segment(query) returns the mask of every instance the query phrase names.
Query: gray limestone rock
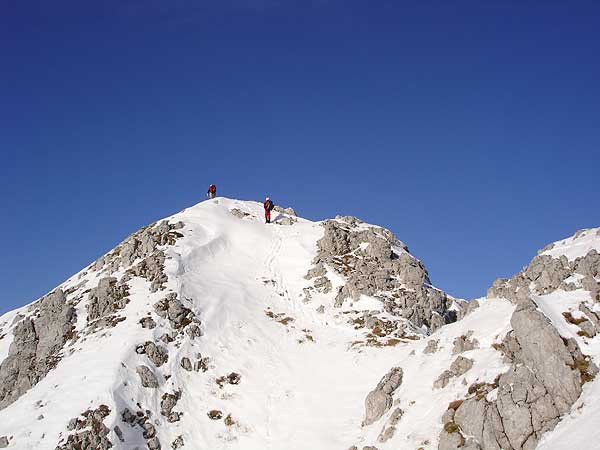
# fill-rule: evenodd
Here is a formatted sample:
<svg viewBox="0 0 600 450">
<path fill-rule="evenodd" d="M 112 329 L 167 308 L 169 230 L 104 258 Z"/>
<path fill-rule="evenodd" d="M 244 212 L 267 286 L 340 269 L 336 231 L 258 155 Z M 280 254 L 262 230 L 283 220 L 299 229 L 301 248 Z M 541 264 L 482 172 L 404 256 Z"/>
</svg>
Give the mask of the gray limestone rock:
<svg viewBox="0 0 600 450">
<path fill-rule="evenodd" d="M 161 402 L 161 412 L 160 410 L 161 415 L 166 416 L 169 423 L 175 422 L 180 420 L 181 413 L 173 412 L 173 409 L 176 405 L 178 401 L 181 397 L 181 391 L 177 391 L 172 394 L 166 393 L 162 395 Z"/>
<path fill-rule="evenodd" d="M 176 450 L 184 446 L 184 440 L 182 436 L 178 436 L 172 443 L 171 446 L 173 450 Z"/>
<path fill-rule="evenodd" d="M 189 358 L 185 357 L 183 357 L 180 362 L 181 367 L 185 370 L 188 371 L 192 371 L 193 367 L 191 362 Z"/>
<path fill-rule="evenodd" d="M 148 341 L 143 344 L 137 347 L 136 352 L 144 354 L 153 362 L 155 366 L 159 367 L 168 361 L 168 353 L 165 347 L 159 345 L 158 347 L 154 342 Z"/>
<path fill-rule="evenodd" d="M 88 304 L 86 305 L 87 311 L 87 322 L 91 323 L 99 319 L 110 317 L 118 311 L 124 308 L 129 301 L 128 297 L 129 293 L 127 284 L 118 283 L 117 279 L 113 277 L 108 277 L 100 280 L 97 286 L 90 291 Z M 114 322 L 110 320 L 99 322 L 96 326 L 102 328 L 109 326 Z"/>
<path fill-rule="evenodd" d="M 88 449 L 101 450 L 108 450 L 114 446 L 107 437 L 110 431 L 103 422 L 106 417 L 110 414 L 110 409 L 105 405 L 101 405 L 95 410 L 89 410 L 83 413 L 84 418 L 81 422 L 78 433 L 70 434 L 64 444 L 60 443 L 57 445 L 56 450 Z"/>
<path fill-rule="evenodd" d="M 458 354 L 475 349 L 479 348 L 479 342 L 476 338 L 471 339 L 472 332 L 470 332 L 466 335 L 462 335 L 456 338 L 453 342 L 453 349 L 452 354 L 454 355 Z"/>
<path fill-rule="evenodd" d="M 462 375 L 472 368 L 473 364 L 473 360 L 471 359 L 460 356 L 458 356 L 455 361 L 451 364 L 450 369 L 455 375 L 457 377 Z"/>
<path fill-rule="evenodd" d="M 472 386 L 469 390 L 474 396 L 463 401 L 457 408 L 454 414 L 445 415 L 445 430 L 440 435 L 440 448 L 449 449 L 463 448 L 465 437 L 471 437 L 469 445 L 486 450 L 533 450 L 544 433 L 553 429 L 563 415 L 568 412 L 581 393 L 582 383 L 594 377 L 598 370 L 592 362 L 583 355 L 574 339 L 563 339 L 531 299 L 521 299 L 511 318 L 512 330 L 503 341 L 503 351 L 512 364 L 509 370 L 498 378 L 497 384 L 478 386 Z M 488 401 L 486 395 L 491 389 L 497 389 L 496 400 Z M 463 444 L 456 444 L 462 440 Z"/>
<path fill-rule="evenodd" d="M 382 378 L 375 389 L 368 394 L 365 400 L 365 418 L 363 422 L 363 426 L 370 425 L 382 417 L 384 413 L 388 411 L 391 407 L 393 402 L 393 394 L 397 388 L 401 385 L 403 377 L 403 370 L 399 367 L 394 367 Z"/>
<path fill-rule="evenodd" d="M 140 365 L 136 367 L 136 371 L 140 378 L 142 386 L 148 388 L 158 388 L 159 384 L 155 374 L 154 374 L 150 368 L 144 365 Z"/>
<path fill-rule="evenodd" d="M 427 272 L 422 263 L 408 253 L 407 247 L 390 232 L 382 228 L 359 226 L 362 222 L 352 217 L 340 217 L 323 223 L 324 235 L 317 243 L 318 253 L 313 261 L 315 268 L 307 274 L 307 278 L 313 278 L 324 271 L 321 267 L 325 264 L 346 278 L 345 284 L 339 288 L 335 298 L 334 306 L 341 307 L 347 299 L 358 300 L 362 294 L 375 297 L 383 303 L 385 312 L 397 317 L 408 319 L 418 327 L 424 326 L 432 330 L 456 320 L 456 313 L 448 308 L 454 303 L 444 292 L 431 287 Z"/>
<path fill-rule="evenodd" d="M 182 329 L 194 321 L 195 315 L 189 308 L 184 307 L 182 303 L 178 299 L 176 293 L 171 293 L 154 305 L 155 312 L 161 317 L 169 320 L 172 327 L 176 330 Z"/>
<path fill-rule="evenodd" d="M 438 348 L 439 340 L 437 339 L 432 339 L 427 342 L 427 345 L 423 351 L 424 354 L 431 354 L 437 352 Z"/>
<path fill-rule="evenodd" d="M 140 320 L 139 322 L 142 327 L 143 328 L 150 329 L 154 329 L 156 326 L 156 322 L 150 317 L 145 317 L 141 319 Z"/>
<path fill-rule="evenodd" d="M 4 448 L 8 447 L 9 443 L 7 436 L 3 436 L 1 437 L 0 438 L 0 448 Z"/>
<path fill-rule="evenodd" d="M 61 351 L 67 341 L 72 337 L 75 318 L 75 312 L 73 307 L 67 304 L 66 299 L 62 290 L 57 289 L 33 305 L 35 311 L 32 316 L 22 319 L 13 330 L 14 338 L 9 348 L 7 357 L 0 365 L 0 409 L 4 408 L 13 402 L 43 378 L 58 364 L 61 358 Z"/>
</svg>

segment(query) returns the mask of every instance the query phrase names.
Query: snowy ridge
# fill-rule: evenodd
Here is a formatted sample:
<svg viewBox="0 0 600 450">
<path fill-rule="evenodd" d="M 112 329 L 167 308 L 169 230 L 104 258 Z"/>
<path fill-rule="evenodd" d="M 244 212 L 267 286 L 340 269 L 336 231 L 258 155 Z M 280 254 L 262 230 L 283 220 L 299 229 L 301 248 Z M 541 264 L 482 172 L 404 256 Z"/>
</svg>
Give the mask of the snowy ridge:
<svg viewBox="0 0 600 450">
<path fill-rule="evenodd" d="M 563 255 L 567 257 L 567 259 L 571 261 L 586 255 L 592 250 L 600 251 L 600 228 L 591 228 L 578 231 L 575 235 L 551 244 L 545 248 L 540 253 L 540 255 L 548 255 L 554 258 L 557 258 Z"/>
<path fill-rule="evenodd" d="M 51 370 L 33 369 L 18 357 L 31 350 L 20 334 L 27 319 L 38 325 L 47 317 L 63 317 L 55 294 L 0 317 L 0 380 L 24 392 L 0 410 L 0 445 L 12 449 L 75 449 L 77 442 L 94 442 L 90 448 L 142 449 L 345 450 L 351 448 L 450 450 L 442 438 L 450 405 L 479 394 L 483 385 L 489 403 L 498 397 L 498 378 L 512 367 L 505 348 L 518 302 L 498 295 L 467 303 L 433 289 L 415 300 L 413 287 L 431 283 L 421 264 L 389 231 L 348 218 L 336 218 L 343 230 L 297 217 L 290 211 L 278 209 L 270 226 L 263 223 L 261 203 L 218 198 L 184 210 L 131 236 L 124 243 L 59 286 L 74 315 L 71 323 L 67 313 L 65 326 L 73 325 Z M 542 295 L 533 290 L 531 298 L 561 336 L 574 339 L 591 361 L 600 362 L 600 343 L 595 330 L 593 293 L 579 285 L 568 292 L 558 288 Z M 580 444 L 598 435 L 592 423 L 599 412 L 600 382 L 596 378 L 583 384 L 583 392 L 559 426 L 544 435 L 537 448 L 545 450 L 568 450 L 567 443 L 577 429 Z M 578 258 L 597 248 L 600 238 L 594 228 L 548 250 Z M 386 254 L 396 275 L 366 272 L 341 303 L 339 293 L 356 269 L 371 270 L 367 262 Z M 392 367 L 401 368 L 401 379 L 381 401 L 365 406 L 365 400 Z M 34 327 L 37 350 L 56 342 L 56 335 Z M 349 246 L 340 256 L 323 252 L 324 245 Z M 596 259 L 587 261 L 584 276 L 589 285 Z M 368 241 L 357 244 L 343 235 L 345 229 Z M 368 295 L 361 292 L 363 279 L 373 283 Z M 411 324 L 406 317 L 426 318 L 425 324 Z M 427 314 L 444 324 L 434 327 Z M 331 241 L 322 241 L 327 232 L 334 233 Z M 418 316 L 411 310 L 418 307 L 425 308 Z M 465 430 L 448 434 L 453 440 Z M 31 387 L 21 385 L 30 378 Z"/>
</svg>

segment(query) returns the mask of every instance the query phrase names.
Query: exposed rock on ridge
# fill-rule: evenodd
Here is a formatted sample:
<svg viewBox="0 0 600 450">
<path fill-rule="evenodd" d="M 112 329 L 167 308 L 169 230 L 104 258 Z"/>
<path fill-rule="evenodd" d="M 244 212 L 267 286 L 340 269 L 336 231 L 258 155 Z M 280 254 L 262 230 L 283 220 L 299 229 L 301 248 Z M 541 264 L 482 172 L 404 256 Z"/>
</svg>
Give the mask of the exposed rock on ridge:
<svg viewBox="0 0 600 450">
<path fill-rule="evenodd" d="M 317 243 L 318 253 L 313 262 L 315 266 L 308 272 L 306 279 L 316 278 L 315 286 L 327 289 L 331 286 L 326 277 L 326 266 L 346 277 L 346 281 L 336 294 L 335 306 L 340 307 L 349 298 L 356 300 L 362 295 L 374 296 L 383 302 L 385 312 L 408 319 L 416 326 L 425 326 L 432 330 L 456 320 L 456 314 L 449 309 L 454 301 L 443 292 L 432 287 L 426 270 L 421 262 L 408 253 L 408 248 L 387 229 L 363 225 L 359 219 L 352 217 L 337 217 L 336 219 L 323 222 L 324 235 Z"/>
<path fill-rule="evenodd" d="M 23 319 L 16 326 L 13 331 L 14 339 L 9 348 L 8 356 L 0 365 L 0 409 L 4 408 L 16 400 L 24 393 L 46 376 L 49 371 L 58 364 L 61 357 L 60 352 L 72 334 L 75 315 L 73 307 L 67 304 L 63 291 L 58 289 L 43 298 L 35 304 L 35 311 L 31 316 Z"/>
</svg>

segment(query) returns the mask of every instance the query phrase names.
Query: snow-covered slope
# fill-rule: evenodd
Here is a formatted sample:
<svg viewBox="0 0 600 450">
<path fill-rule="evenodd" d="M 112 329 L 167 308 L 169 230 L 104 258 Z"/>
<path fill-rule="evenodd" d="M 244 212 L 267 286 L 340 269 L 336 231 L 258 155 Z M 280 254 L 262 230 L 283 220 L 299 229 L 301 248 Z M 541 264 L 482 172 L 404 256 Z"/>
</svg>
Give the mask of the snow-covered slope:
<svg viewBox="0 0 600 450">
<path fill-rule="evenodd" d="M 264 225 L 260 203 L 217 198 L 197 205 L 143 229 L 39 301 L 0 317 L 0 447 L 5 443 L 10 449 L 151 448 L 274 450 L 345 450 L 352 446 L 385 449 L 435 449 L 467 435 L 459 419 L 448 421 L 449 404 L 483 393 L 491 405 L 499 394 L 498 379 L 515 364 L 506 345 L 512 334 L 521 281 L 513 279 L 494 285 L 488 298 L 469 303 L 454 299 L 432 286 L 424 266 L 389 231 L 343 216 L 320 224 L 296 217 L 291 210 L 278 209 L 272 225 Z M 579 319 L 582 302 L 596 312 L 589 272 L 567 266 L 558 285 L 572 290 L 557 289 L 554 271 L 549 284 L 530 282 L 531 297 L 562 336 L 575 338 L 582 351 L 598 362 L 600 350 L 592 321 L 585 337 L 578 326 L 565 321 L 564 311 Z M 565 437 L 582 423 L 585 437 L 594 436 L 593 417 L 597 412 L 598 381 L 585 382 L 583 392 L 563 422 L 541 440 L 540 450 L 567 450 Z M 600 242 L 596 230 L 587 230 L 588 251 L 570 257 L 576 263 Z M 456 424 L 458 431 L 449 430 L 448 423 Z"/>
</svg>

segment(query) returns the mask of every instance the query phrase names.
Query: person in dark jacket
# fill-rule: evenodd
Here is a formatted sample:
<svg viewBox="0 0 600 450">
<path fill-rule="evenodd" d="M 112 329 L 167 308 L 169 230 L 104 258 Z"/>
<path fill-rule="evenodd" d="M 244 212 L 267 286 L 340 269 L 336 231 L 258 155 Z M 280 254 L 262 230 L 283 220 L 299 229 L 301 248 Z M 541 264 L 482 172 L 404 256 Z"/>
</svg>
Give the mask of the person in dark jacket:
<svg viewBox="0 0 600 450">
<path fill-rule="evenodd" d="M 266 198 L 263 204 L 265 212 L 265 219 L 266 223 L 270 223 L 271 217 L 271 211 L 273 210 L 274 206 L 273 202 L 271 201 L 269 197 L 266 197 Z"/>
<path fill-rule="evenodd" d="M 212 184 L 208 187 L 207 196 L 211 199 L 215 198 L 216 194 L 216 185 Z"/>
</svg>

